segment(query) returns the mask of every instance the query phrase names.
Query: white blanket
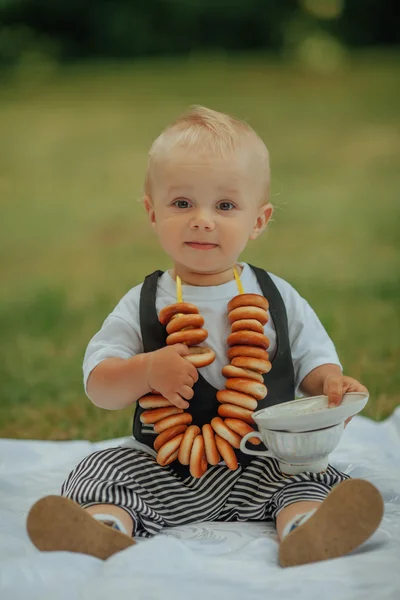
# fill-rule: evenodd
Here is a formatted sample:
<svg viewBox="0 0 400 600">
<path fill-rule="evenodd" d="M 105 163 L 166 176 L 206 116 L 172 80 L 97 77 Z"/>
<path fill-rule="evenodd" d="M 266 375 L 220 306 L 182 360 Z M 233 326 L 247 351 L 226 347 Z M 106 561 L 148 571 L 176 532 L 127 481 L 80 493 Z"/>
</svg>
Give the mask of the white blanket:
<svg viewBox="0 0 400 600">
<path fill-rule="evenodd" d="M 313 600 L 364 599 L 400 599 L 400 407 L 391 418 L 379 424 L 357 416 L 346 431 L 338 448 L 331 457 L 332 464 L 352 476 L 368 479 L 380 489 L 385 501 L 385 515 L 380 528 L 369 541 L 352 554 L 342 558 L 290 569 L 281 569 L 277 563 L 277 546 L 274 531 L 269 523 L 204 523 L 167 530 L 151 540 L 144 540 L 104 562 L 88 556 L 70 553 L 41 553 L 32 546 L 25 531 L 25 519 L 30 506 L 39 498 L 48 494 L 58 494 L 62 482 L 71 468 L 84 456 L 95 450 L 120 444 L 123 440 L 113 440 L 93 444 L 85 441 L 63 442 L 0 440 L 0 600 L 73 600 L 114 600 L 118 598 L 193 600 L 225 600 L 280 599 Z"/>
</svg>

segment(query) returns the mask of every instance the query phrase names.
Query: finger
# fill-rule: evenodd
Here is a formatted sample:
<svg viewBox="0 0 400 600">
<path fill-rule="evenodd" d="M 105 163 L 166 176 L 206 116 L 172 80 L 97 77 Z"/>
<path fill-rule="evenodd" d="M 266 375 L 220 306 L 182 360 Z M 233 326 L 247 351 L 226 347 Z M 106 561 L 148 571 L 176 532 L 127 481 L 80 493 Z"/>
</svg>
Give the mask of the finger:
<svg viewBox="0 0 400 600">
<path fill-rule="evenodd" d="M 347 387 L 346 391 L 353 392 L 359 392 L 369 394 L 368 389 L 363 385 L 356 380 L 352 379 L 350 383 Z"/>
<path fill-rule="evenodd" d="M 188 360 L 185 360 L 185 369 L 186 373 L 191 380 L 188 384 L 189 385 L 193 385 L 197 381 L 199 377 L 199 373 L 195 366 L 191 364 Z"/>
<path fill-rule="evenodd" d="M 345 420 L 344 427 L 345 428 L 346 428 L 348 424 L 352 419 L 354 417 L 349 417 L 349 418 Z"/>
<path fill-rule="evenodd" d="M 198 371 L 194 365 L 193 365 L 187 361 L 186 362 L 189 367 L 190 367 L 187 372 L 192 379 L 193 381 L 193 383 L 197 382 L 199 377 Z"/>
<path fill-rule="evenodd" d="M 192 377 L 188 375 L 181 383 L 181 384 L 189 387 L 192 388 L 195 382 L 193 381 Z"/>
<path fill-rule="evenodd" d="M 184 409 L 188 408 L 189 407 L 189 403 L 181 397 L 181 395 L 177 393 L 172 393 L 167 396 L 165 396 L 173 405 L 179 408 Z"/>
<path fill-rule="evenodd" d="M 343 395 L 343 390 L 342 379 L 338 378 L 334 378 L 329 380 L 328 382 L 326 395 L 328 396 L 328 407 L 330 408 L 335 407 L 339 405 L 342 399 Z"/>
<path fill-rule="evenodd" d="M 194 392 L 192 388 L 186 385 L 185 385 L 180 388 L 179 393 L 182 397 L 188 400 L 192 399 L 194 395 Z"/>
<path fill-rule="evenodd" d="M 179 355 L 184 356 L 188 355 L 189 354 L 189 350 L 187 345 L 182 343 L 178 343 L 178 344 L 171 345 L 170 348 L 174 348 Z"/>
</svg>

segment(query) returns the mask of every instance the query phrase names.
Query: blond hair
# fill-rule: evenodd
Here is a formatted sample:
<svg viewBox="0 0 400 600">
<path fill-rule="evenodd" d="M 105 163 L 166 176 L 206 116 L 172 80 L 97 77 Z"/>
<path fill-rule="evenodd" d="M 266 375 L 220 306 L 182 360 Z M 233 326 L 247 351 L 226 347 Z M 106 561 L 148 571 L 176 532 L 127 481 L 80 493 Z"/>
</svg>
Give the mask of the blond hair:
<svg viewBox="0 0 400 600">
<path fill-rule="evenodd" d="M 268 202 L 270 194 L 270 170 L 268 149 L 262 140 L 248 124 L 226 114 L 212 110 L 202 106 L 194 105 L 185 113 L 180 116 L 172 123 L 166 127 L 153 143 L 148 154 L 148 161 L 145 182 L 145 195 L 151 195 L 151 176 L 155 162 L 169 155 L 174 148 L 181 148 L 188 152 L 204 153 L 216 155 L 224 159 L 228 158 L 241 146 L 247 141 L 252 150 L 258 158 L 265 181 L 264 190 L 261 198 L 262 202 Z"/>
</svg>

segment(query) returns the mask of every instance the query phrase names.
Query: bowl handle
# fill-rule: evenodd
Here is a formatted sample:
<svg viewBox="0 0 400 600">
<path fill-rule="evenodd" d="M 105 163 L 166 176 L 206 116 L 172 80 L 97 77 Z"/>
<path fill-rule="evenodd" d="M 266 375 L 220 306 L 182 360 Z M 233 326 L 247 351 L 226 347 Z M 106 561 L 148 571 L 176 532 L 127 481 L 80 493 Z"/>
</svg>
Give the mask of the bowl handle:
<svg viewBox="0 0 400 600">
<path fill-rule="evenodd" d="M 256 431 L 254 432 L 250 432 L 243 437 L 240 444 L 240 450 L 244 453 L 253 455 L 264 456 L 268 456 L 274 458 L 276 457 L 271 451 L 265 450 L 266 451 L 259 450 L 259 451 L 246 448 L 246 442 L 251 438 L 258 437 L 261 441 L 262 439 L 261 433 Z"/>
</svg>

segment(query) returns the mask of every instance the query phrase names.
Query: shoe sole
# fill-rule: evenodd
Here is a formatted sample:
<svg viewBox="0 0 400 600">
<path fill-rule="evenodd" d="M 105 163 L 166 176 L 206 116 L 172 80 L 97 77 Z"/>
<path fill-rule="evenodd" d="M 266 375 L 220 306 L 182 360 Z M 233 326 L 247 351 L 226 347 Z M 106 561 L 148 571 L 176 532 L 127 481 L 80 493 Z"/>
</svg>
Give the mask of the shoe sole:
<svg viewBox="0 0 400 600">
<path fill-rule="evenodd" d="M 351 479 L 343 482 L 333 489 L 312 517 L 289 534 L 282 542 L 279 549 L 279 562 L 282 567 L 287 567 L 322 561 L 346 555 L 367 540 L 377 529 L 382 519 L 384 507 L 383 500 L 377 488 L 367 481 L 359 479 Z"/>
<path fill-rule="evenodd" d="M 97 521 L 84 509 L 70 499 L 59 496 L 48 496 L 36 502 L 31 509 L 27 518 L 27 532 L 33 544 L 41 551 L 66 551 L 87 554 L 105 560 L 115 553 L 135 544 L 134 540 L 127 535 Z"/>
</svg>

